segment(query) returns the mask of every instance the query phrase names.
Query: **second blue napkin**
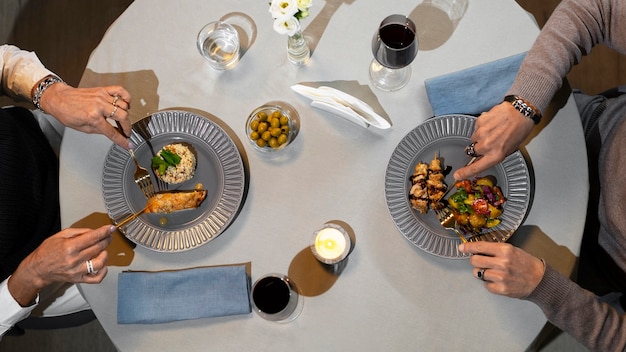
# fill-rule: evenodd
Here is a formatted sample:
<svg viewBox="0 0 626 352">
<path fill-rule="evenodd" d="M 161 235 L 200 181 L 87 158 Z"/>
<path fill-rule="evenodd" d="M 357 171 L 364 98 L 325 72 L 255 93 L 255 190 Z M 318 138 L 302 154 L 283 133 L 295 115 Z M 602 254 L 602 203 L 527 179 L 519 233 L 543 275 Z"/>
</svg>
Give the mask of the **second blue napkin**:
<svg viewBox="0 0 626 352">
<path fill-rule="evenodd" d="M 245 265 L 206 267 L 172 271 L 152 272 L 121 272 L 118 277 L 118 324 L 151 324 L 193 319 L 242 314 L 250 313 L 251 309 L 249 296 L 250 288 L 250 280 L 247 274 Z"/>
<path fill-rule="evenodd" d="M 526 53 L 522 53 L 458 71 L 425 80 L 425 86 L 434 116 L 450 114 L 459 114 L 478 115 L 489 110 L 494 106 L 500 103 L 511 86 L 515 78 Z"/>
</svg>

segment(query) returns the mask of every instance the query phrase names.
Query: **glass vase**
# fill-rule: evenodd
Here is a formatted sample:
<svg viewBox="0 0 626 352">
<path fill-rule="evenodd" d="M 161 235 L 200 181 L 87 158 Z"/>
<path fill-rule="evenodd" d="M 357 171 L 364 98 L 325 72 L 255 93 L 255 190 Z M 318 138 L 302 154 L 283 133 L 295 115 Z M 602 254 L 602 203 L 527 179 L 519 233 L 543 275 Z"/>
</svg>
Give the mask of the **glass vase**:
<svg viewBox="0 0 626 352">
<path fill-rule="evenodd" d="M 307 63 L 310 58 L 310 50 L 305 37 L 301 29 L 299 27 L 296 32 L 288 37 L 288 58 L 291 63 L 295 65 L 303 65 Z"/>
</svg>

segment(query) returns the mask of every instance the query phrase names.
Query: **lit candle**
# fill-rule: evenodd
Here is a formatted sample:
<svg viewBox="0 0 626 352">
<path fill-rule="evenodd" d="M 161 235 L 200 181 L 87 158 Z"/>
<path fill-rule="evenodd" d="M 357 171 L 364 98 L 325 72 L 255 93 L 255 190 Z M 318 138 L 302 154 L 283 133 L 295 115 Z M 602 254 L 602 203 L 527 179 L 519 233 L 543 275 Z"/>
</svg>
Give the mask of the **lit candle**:
<svg viewBox="0 0 626 352">
<path fill-rule="evenodd" d="M 320 230 L 316 232 L 311 248 L 315 257 L 322 262 L 328 264 L 334 264 L 339 262 L 345 258 L 350 250 L 351 241 L 345 230 L 338 226 L 332 224 L 328 224 Z"/>
</svg>

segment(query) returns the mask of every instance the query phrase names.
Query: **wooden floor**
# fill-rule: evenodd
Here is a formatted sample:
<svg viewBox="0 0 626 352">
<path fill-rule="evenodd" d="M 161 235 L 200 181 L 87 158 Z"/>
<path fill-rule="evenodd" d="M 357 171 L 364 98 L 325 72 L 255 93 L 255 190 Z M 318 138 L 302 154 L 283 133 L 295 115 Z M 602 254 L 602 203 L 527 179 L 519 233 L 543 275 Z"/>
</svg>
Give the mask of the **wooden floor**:
<svg viewBox="0 0 626 352">
<path fill-rule="evenodd" d="M 0 4 L 0 38 L 4 42 L 14 44 L 24 49 L 35 51 L 45 65 L 65 79 L 69 84 L 77 86 L 91 52 L 98 44 L 102 36 L 110 25 L 133 0 L 2 0 Z M 96 320 L 95 321 L 78 328 L 44 331 L 27 331 L 26 335 L 18 337 L 5 336 L 0 343 L 0 351 L 6 352 L 17 351 L 23 352 L 38 351 L 78 351 L 111 352 L 116 350 Z M 572 87 L 581 89 L 590 94 L 598 93 L 626 82 L 626 59 L 608 48 L 599 46 L 587 57 L 567 76 Z M 535 16 L 541 27 L 558 3 L 558 0 L 517 0 L 520 5 Z M 586 351 L 565 334 L 562 334 L 541 351 Z M 6 105 L 9 101 L 2 97 L 0 105 Z"/>
</svg>

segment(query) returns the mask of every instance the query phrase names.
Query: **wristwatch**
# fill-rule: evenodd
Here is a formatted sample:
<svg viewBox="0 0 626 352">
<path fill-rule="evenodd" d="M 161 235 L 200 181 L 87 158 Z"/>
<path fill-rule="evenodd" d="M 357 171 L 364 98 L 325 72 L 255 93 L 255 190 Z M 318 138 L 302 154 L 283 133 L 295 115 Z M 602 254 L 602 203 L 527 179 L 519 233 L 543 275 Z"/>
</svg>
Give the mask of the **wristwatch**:
<svg viewBox="0 0 626 352">
<path fill-rule="evenodd" d="M 514 95 L 509 95 L 504 98 L 504 101 L 511 103 L 513 107 L 525 116 L 533 120 L 535 124 L 539 123 L 541 119 L 541 113 L 531 104 L 522 98 L 518 96 Z"/>
</svg>

